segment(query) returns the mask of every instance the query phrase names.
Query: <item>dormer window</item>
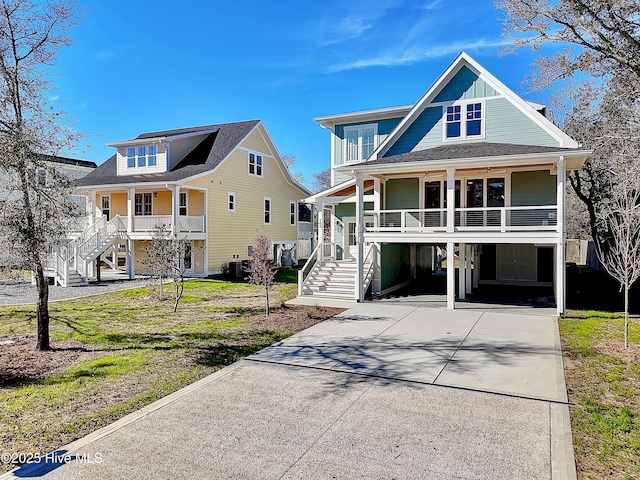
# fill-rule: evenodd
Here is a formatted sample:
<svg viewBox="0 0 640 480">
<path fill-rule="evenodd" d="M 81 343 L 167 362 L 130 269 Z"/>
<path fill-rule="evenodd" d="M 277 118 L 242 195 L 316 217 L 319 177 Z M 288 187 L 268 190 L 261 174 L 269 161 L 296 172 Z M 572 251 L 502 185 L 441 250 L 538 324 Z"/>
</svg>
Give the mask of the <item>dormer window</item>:
<svg viewBox="0 0 640 480">
<path fill-rule="evenodd" d="M 157 165 L 157 145 L 151 145 L 149 146 L 131 147 L 127 148 L 127 168 L 145 167 L 147 166 L 152 167 Z"/>
<path fill-rule="evenodd" d="M 446 107 L 445 116 L 445 131 L 444 133 L 445 139 L 463 139 L 484 136 L 483 116 L 484 106 L 482 102 L 471 102 L 473 103 L 454 104 Z"/>
<path fill-rule="evenodd" d="M 344 128 L 345 146 L 345 161 L 350 162 L 363 161 L 370 157 L 376 147 L 377 131 L 377 124 L 369 124 L 365 125 L 350 126 Z"/>
</svg>

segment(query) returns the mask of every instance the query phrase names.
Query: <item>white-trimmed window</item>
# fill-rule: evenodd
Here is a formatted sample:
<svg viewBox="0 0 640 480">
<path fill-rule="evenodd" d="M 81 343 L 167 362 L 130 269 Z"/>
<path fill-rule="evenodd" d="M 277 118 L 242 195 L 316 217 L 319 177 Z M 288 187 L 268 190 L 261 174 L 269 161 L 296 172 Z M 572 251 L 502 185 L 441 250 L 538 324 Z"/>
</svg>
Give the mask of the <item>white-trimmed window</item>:
<svg viewBox="0 0 640 480">
<path fill-rule="evenodd" d="M 236 210 L 236 196 L 235 192 L 227 192 L 227 200 L 228 212 L 235 212 Z"/>
<path fill-rule="evenodd" d="M 157 162 L 157 145 L 149 145 L 151 146 L 128 147 L 127 150 L 127 168 L 145 167 L 149 166 L 150 167 L 156 166 Z"/>
<path fill-rule="evenodd" d="M 248 167 L 248 173 L 252 176 L 263 177 L 263 156 L 255 153 L 249 152 Z"/>
<path fill-rule="evenodd" d="M 485 129 L 484 120 L 484 108 L 485 106 L 483 102 L 473 101 L 475 102 L 456 103 L 445 107 L 444 120 L 444 130 L 443 135 L 445 140 L 452 139 L 483 138 Z"/>
<path fill-rule="evenodd" d="M 353 162 L 365 160 L 370 157 L 377 146 L 377 124 L 367 124 L 354 126 L 344 127 L 344 141 L 345 147 L 344 154 L 345 162 Z"/>
<path fill-rule="evenodd" d="M 266 225 L 270 225 L 271 223 L 271 217 L 272 205 L 271 198 L 269 197 L 264 197 L 264 224 Z"/>
<path fill-rule="evenodd" d="M 291 227 L 296 225 L 296 223 L 297 201 L 290 201 L 290 207 L 289 212 L 290 218 L 289 218 Z"/>
<path fill-rule="evenodd" d="M 187 205 L 187 192 L 180 192 L 179 195 L 179 215 L 182 216 L 187 216 L 188 212 Z"/>
<path fill-rule="evenodd" d="M 134 215 L 138 216 L 143 215 L 152 215 L 153 209 L 153 193 L 136 193 L 134 199 Z"/>
</svg>

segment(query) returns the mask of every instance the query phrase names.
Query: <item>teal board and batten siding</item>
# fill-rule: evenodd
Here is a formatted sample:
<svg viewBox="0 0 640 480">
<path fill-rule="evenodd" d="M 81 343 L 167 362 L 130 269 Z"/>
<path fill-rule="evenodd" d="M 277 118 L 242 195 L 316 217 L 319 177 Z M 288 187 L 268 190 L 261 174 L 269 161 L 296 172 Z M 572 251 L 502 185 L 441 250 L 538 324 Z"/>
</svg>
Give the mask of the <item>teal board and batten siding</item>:
<svg viewBox="0 0 640 480">
<path fill-rule="evenodd" d="M 406 179 L 395 179 L 389 180 L 385 183 L 386 201 L 386 210 L 403 209 L 416 209 L 420 208 L 419 201 L 419 178 L 408 178 Z"/>
<path fill-rule="evenodd" d="M 344 204 L 339 204 L 335 206 L 334 214 L 337 218 L 341 220 L 345 217 L 355 217 L 356 213 L 355 208 L 355 203 L 346 203 Z M 365 212 L 369 210 L 373 210 L 373 202 L 364 202 L 364 208 Z"/>
<path fill-rule="evenodd" d="M 381 289 L 384 290 L 407 280 L 409 280 L 410 268 L 410 246 L 407 244 L 382 244 L 380 255 L 381 279 Z"/>
<path fill-rule="evenodd" d="M 433 102 L 444 102 L 465 99 L 469 99 L 486 97 L 499 95 L 497 91 L 483 80 L 475 73 L 464 65 L 456 74 L 441 90 L 434 99 Z"/>
<path fill-rule="evenodd" d="M 553 146 L 559 146 L 559 141 L 553 137 L 505 98 L 490 98 L 485 101 L 485 134 L 483 138 L 459 140 L 443 140 L 443 111 L 441 106 L 427 107 L 388 151 L 384 156 L 391 156 L 409 152 L 423 150 L 445 144 L 456 143 L 487 142 L 530 145 Z"/>
<path fill-rule="evenodd" d="M 511 206 L 517 206 L 557 205 L 557 196 L 556 175 L 551 175 L 549 171 L 533 171 L 529 172 L 516 172 L 512 173 L 511 184 Z"/>
</svg>

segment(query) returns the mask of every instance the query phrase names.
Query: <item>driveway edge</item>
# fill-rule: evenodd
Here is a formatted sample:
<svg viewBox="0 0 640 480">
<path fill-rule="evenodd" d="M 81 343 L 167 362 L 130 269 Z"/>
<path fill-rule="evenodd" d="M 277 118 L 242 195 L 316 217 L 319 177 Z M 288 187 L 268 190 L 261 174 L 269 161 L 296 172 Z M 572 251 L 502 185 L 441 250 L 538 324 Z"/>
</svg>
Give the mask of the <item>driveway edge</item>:
<svg viewBox="0 0 640 480">
<path fill-rule="evenodd" d="M 569 407 L 557 404 L 550 404 L 551 459 L 552 480 L 577 480 L 577 476 L 573 446 L 570 420 Z"/>
<path fill-rule="evenodd" d="M 218 379 L 230 374 L 241 366 L 243 361 L 242 359 L 217 371 L 158 400 L 136 411 L 131 413 L 108 425 L 57 449 L 50 453 L 60 452 L 59 458 L 65 454 L 70 454 L 114 432 L 147 416 L 151 413 L 168 405 L 184 396 L 209 384 Z M 41 476 L 37 473 L 42 470 L 47 470 L 51 468 L 52 464 L 44 462 L 38 462 L 39 463 L 26 464 L 0 475 L 0 480 L 10 480 L 28 477 Z"/>
</svg>

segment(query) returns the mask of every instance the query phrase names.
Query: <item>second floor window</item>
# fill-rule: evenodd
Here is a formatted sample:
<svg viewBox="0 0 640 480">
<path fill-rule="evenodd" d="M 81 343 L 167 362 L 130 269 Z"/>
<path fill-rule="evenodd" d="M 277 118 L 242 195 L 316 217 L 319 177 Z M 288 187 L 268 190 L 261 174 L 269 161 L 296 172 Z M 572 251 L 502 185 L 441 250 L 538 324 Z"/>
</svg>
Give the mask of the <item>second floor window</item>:
<svg viewBox="0 0 640 480">
<path fill-rule="evenodd" d="M 265 196 L 264 201 L 264 224 L 269 225 L 271 224 L 271 198 Z"/>
<path fill-rule="evenodd" d="M 179 197 L 179 215 L 182 216 L 187 216 L 187 193 L 185 192 L 180 192 Z"/>
<path fill-rule="evenodd" d="M 263 157 L 260 155 L 252 153 L 249 153 L 249 169 L 248 171 L 249 175 L 254 176 L 263 177 Z"/>
<path fill-rule="evenodd" d="M 445 139 L 463 139 L 483 136 L 483 103 L 479 102 L 450 105 L 446 107 L 445 118 Z"/>
<path fill-rule="evenodd" d="M 143 215 L 152 215 L 152 193 L 146 193 L 142 194 L 135 194 L 134 209 L 134 213 L 136 216 Z"/>
<path fill-rule="evenodd" d="M 150 166 L 148 167 L 156 166 L 157 162 L 157 145 L 152 145 L 148 146 L 132 147 L 127 148 L 127 168 L 143 167 Z"/>
<path fill-rule="evenodd" d="M 375 124 L 363 125 L 344 127 L 345 147 L 345 158 L 346 162 L 352 162 L 365 160 L 370 157 L 376 147 L 377 127 L 376 123 Z"/>
</svg>

